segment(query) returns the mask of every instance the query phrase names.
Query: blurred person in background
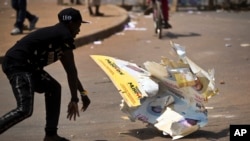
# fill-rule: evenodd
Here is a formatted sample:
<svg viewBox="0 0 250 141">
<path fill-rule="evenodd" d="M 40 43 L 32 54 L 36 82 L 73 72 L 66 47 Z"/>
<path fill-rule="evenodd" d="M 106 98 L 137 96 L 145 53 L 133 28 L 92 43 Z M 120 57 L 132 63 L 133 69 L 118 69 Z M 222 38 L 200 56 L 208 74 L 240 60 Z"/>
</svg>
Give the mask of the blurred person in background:
<svg viewBox="0 0 250 141">
<path fill-rule="evenodd" d="M 14 29 L 11 31 L 11 35 L 15 35 L 22 34 L 24 29 L 25 29 L 24 23 L 25 19 L 28 19 L 29 23 L 29 25 L 28 29 L 31 30 L 35 29 L 35 26 L 38 20 L 38 17 L 32 14 L 28 11 L 27 10 L 27 1 L 25 0 L 11 0 L 11 4 L 13 9 L 15 9 L 16 13 L 16 21 L 14 25 Z"/>
<path fill-rule="evenodd" d="M 71 4 L 82 5 L 81 1 L 79 0 L 70 0 Z"/>
<path fill-rule="evenodd" d="M 105 16 L 103 15 L 105 14 L 100 12 L 101 0 L 86 0 L 87 5 L 89 12 L 90 15 L 93 16 Z M 95 11 L 93 11 L 92 7 L 96 8 L 95 9 Z"/>
<path fill-rule="evenodd" d="M 164 20 L 163 27 L 166 28 L 172 28 L 172 25 L 169 24 L 169 11 L 168 0 L 147 0 L 147 3 L 149 6 L 148 10 L 147 8 L 146 11 L 143 13 L 146 15 L 152 12 L 153 8 L 152 4 L 156 1 L 160 1 L 161 3 L 161 7 Z"/>
</svg>

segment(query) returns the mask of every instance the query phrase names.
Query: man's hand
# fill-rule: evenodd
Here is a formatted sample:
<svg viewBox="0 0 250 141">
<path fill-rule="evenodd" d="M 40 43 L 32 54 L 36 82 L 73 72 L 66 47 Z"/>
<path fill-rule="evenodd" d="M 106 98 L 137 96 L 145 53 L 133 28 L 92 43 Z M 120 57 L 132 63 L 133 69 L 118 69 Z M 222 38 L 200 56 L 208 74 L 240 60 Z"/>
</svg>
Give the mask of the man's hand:
<svg viewBox="0 0 250 141">
<path fill-rule="evenodd" d="M 83 111 L 84 112 L 88 107 L 90 103 L 90 100 L 87 95 L 81 95 L 81 98 L 83 106 L 82 105 L 81 111 Z"/>
<path fill-rule="evenodd" d="M 79 116 L 78 102 L 77 104 L 77 102 L 71 101 L 68 106 L 68 111 L 67 111 L 68 113 L 67 117 L 70 121 L 71 120 L 73 116 L 74 120 L 76 120 L 76 116 L 80 117 Z"/>
</svg>

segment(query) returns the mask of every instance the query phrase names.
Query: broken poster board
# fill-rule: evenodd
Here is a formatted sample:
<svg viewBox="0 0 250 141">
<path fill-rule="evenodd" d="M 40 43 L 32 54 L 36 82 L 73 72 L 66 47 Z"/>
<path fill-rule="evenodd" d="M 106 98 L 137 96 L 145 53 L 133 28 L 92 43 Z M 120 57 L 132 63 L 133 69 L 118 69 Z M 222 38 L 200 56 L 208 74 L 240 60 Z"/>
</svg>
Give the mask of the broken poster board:
<svg viewBox="0 0 250 141">
<path fill-rule="evenodd" d="M 215 86 L 214 70 L 205 71 L 186 56 L 185 50 L 181 45 L 170 42 L 179 59 L 175 61 L 164 57 L 162 58 L 160 63 L 149 61 L 144 62 L 145 69 L 140 67 L 134 63 L 108 56 L 98 55 L 91 55 L 92 58 L 102 69 L 106 73 L 118 90 L 122 98 L 121 110 L 128 115 L 131 121 L 139 120 L 153 125 L 159 130 L 170 135 L 174 139 L 178 139 L 183 137 L 196 131 L 207 124 L 208 120 L 207 116 L 208 116 L 207 110 L 205 107 L 205 103 L 214 95 L 218 94 L 218 90 Z"/>
</svg>

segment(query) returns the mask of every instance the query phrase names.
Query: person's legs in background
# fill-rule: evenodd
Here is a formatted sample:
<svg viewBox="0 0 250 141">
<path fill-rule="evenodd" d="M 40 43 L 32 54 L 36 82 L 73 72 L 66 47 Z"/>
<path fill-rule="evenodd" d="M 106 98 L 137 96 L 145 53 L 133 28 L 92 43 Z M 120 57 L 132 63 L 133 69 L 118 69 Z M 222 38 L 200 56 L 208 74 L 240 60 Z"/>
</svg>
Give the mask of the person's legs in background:
<svg viewBox="0 0 250 141">
<path fill-rule="evenodd" d="M 70 0 L 71 4 L 82 5 L 81 1 L 80 0 L 76 0 L 76 2 L 75 4 L 75 0 Z"/>
<path fill-rule="evenodd" d="M 36 16 L 32 14 L 28 11 L 26 11 L 26 18 L 28 19 L 29 23 L 29 30 L 31 30 L 35 29 L 35 26 L 39 18 Z"/>
<path fill-rule="evenodd" d="M 24 24 L 23 26 L 23 24 L 25 19 L 26 13 L 26 0 L 11 0 L 11 4 L 13 9 L 15 9 L 16 13 L 16 21 L 14 25 L 14 29 L 11 31 L 11 35 L 22 34 Z"/>
<path fill-rule="evenodd" d="M 23 33 L 24 25 L 25 18 L 27 18 L 28 19 L 30 24 L 28 29 L 31 30 L 35 29 L 35 26 L 38 20 L 38 17 L 34 15 L 27 11 L 26 6 L 27 8 L 27 1 L 25 0 L 11 0 L 11 3 L 14 10 L 15 8 L 16 14 L 16 21 L 14 25 L 14 29 L 11 31 L 11 35 L 23 34 L 21 33 Z"/>
<path fill-rule="evenodd" d="M 78 5 L 82 5 L 81 1 L 80 0 L 76 0 L 76 4 Z"/>
<path fill-rule="evenodd" d="M 89 13 L 91 16 L 105 16 L 103 15 L 105 14 L 100 12 L 101 0 L 87 0 L 87 2 Z M 95 8 L 95 12 L 93 12 L 92 7 L 93 5 Z"/>
<path fill-rule="evenodd" d="M 162 4 L 162 11 L 164 19 L 164 28 L 171 28 L 173 27 L 169 24 L 168 20 L 169 22 L 169 11 L 168 0 L 161 0 Z"/>
<path fill-rule="evenodd" d="M 95 16 L 105 16 L 103 15 L 105 14 L 100 12 L 101 0 L 94 0 L 97 1 L 95 5 L 96 11 L 95 12 Z"/>
<path fill-rule="evenodd" d="M 86 0 L 87 5 L 88 9 L 90 15 L 93 16 L 94 14 L 92 8 L 92 0 Z"/>
</svg>

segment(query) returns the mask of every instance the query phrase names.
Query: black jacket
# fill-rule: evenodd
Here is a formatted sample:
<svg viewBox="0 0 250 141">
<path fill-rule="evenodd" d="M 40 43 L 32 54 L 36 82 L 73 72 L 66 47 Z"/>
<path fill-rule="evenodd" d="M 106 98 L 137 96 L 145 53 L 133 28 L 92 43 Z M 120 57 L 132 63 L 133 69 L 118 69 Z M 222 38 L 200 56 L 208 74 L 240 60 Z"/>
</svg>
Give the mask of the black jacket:
<svg viewBox="0 0 250 141">
<path fill-rule="evenodd" d="M 43 67 L 55 62 L 60 59 L 63 54 L 64 51 L 68 49 L 75 49 L 74 40 L 68 29 L 64 24 L 60 23 L 57 24 L 53 26 L 51 26 L 39 29 L 31 33 L 24 37 L 20 40 L 11 48 L 7 51 L 3 64 L 3 68 L 4 72 L 9 71 L 16 71 L 14 72 L 23 71 L 32 71 L 36 70 L 43 69 Z"/>
</svg>

